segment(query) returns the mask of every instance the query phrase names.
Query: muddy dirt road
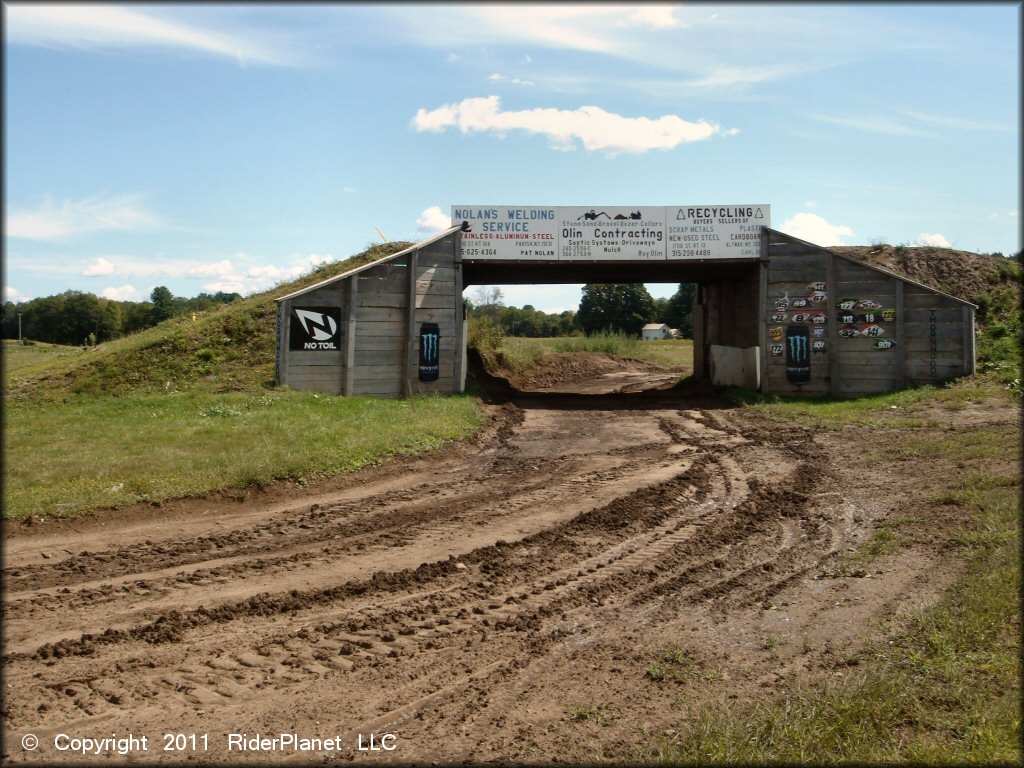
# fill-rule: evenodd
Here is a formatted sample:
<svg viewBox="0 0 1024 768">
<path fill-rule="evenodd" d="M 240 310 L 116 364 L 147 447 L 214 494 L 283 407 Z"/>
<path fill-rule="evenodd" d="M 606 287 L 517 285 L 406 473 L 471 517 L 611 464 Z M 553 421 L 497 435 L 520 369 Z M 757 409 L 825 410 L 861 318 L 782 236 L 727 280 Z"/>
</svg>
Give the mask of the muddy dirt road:
<svg viewBox="0 0 1024 768">
<path fill-rule="evenodd" d="M 780 425 L 713 399 L 548 393 L 527 395 L 490 409 L 491 423 L 476 440 L 420 459 L 360 472 L 311 491 L 296 489 L 247 501 L 192 500 L 155 509 L 9 530 L 6 545 L 6 759 L 96 762 L 71 751 L 116 747 L 73 739 L 147 736 L 145 753 L 136 742 L 132 760 L 259 762 L 385 761 L 579 761 L 643 757 L 652 737 L 670 730 L 686 703 L 745 697 L 798 675 L 832 675 L 838 659 L 900 611 L 931 601 L 952 575 L 925 546 L 908 550 L 865 579 L 833 576 L 827 563 L 869 534 L 872 525 L 922 489 L 905 480 L 897 494 L 891 477 L 861 472 L 845 441 L 871 441 L 871 435 L 824 435 Z M 252 740 L 296 733 L 309 749 L 254 750 Z M 31 732 L 39 747 L 26 752 L 20 741 Z"/>
</svg>

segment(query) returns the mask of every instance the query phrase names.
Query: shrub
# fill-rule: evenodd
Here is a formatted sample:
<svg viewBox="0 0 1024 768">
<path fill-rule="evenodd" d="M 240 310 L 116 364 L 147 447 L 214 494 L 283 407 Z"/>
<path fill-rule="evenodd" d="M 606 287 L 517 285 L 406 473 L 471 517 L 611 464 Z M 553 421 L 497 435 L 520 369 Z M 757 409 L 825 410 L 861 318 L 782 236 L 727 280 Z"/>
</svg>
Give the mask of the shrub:
<svg viewBox="0 0 1024 768">
<path fill-rule="evenodd" d="M 476 349 L 480 352 L 495 352 L 502 344 L 505 338 L 505 331 L 493 318 L 485 317 L 483 318 L 471 318 L 469 322 L 468 337 L 468 346 Z"/>
</svg>

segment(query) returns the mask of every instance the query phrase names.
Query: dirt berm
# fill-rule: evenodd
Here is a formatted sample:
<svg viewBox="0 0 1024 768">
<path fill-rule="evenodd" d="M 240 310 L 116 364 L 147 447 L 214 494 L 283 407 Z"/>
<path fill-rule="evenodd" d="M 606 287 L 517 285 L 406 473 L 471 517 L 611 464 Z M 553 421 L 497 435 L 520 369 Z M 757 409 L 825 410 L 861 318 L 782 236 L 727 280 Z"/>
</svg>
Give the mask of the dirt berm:
<svg viewBox="0 0 1024 768">
<path fill-rule="evenodd" d="M 476 438 L 424 457 L 360 471 L 314 489 L 283 488 L 248 501 L 201 499 L 10 530 L 6 542 L 5 599 L 6 761 L 91 761 L 54 745 L 57 737 L 148 736 L 148 751 L 131 754 L 139 761 L 314 762 L 354 759 L 375 762 L 539 762 L 643 759 L 654 738 L 672 731 L 686 706 L 754 697 L 794 679 L 811 682 L 841 674 L 864 642 L 937 596 L 956 573 L 930 536 L 953 512 L 924 501 L 933 480 L 958 470 L 941 464 L 888 466 L 873 460 L 880 432 L 856 427 L 825 433 L 779 424 L 710 396 L 667 390 L 652 394 L 507 393 L 506 402 L 488 406 L 489 424 Z M 865 539 L 877 523 L 911 506 L 930 521 L 899 553 L 876 560 L 869 572 L 840 573 L 836 557 Z M 1013 418 L 1009 406 L 994 405 L 932 415 L 936 433 Z M 254 739 L 295 733 L 311 750 L 251 750 Z M 636 387 L 638 368 L 626 366 L 602 380 L 605 393 Z M 19 741 L 29 732 L 39 738 L 39 748 L 26 752 Z M 394 749 L 366 752 L 371 738 Z"/>
</svg>

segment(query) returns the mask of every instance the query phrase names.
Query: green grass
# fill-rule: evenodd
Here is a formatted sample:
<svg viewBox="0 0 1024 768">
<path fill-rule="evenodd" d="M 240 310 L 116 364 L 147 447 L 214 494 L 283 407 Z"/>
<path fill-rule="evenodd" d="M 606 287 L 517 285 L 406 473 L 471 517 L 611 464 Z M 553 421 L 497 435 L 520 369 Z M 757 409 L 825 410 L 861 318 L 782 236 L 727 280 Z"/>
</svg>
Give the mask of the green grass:
<svg viewBox="0 0 1024 768">
<path fill-rule="evenodd" d="M 866 671 L 839 684 L 791 687 L 780 700 L 759 700 L 752 708 L 719 706 L 693 711 L 678 736 L 655 747 L 656 757 L 667 763 L 829 763 L 842 762 L 995 763 L 1020 764 L 1019 603 L 1020 585 L 1017 489 L 1003 489 L 975 499 L 977 518 L 965 528 L 960 544 L 968 558 L 967 571 L 950 594 L 937 606 L 918 617 L 907 631 L 874 649 Z"/>
<path fill-rule="evenodd" d="M 570 719 L 575 722 L 583 722 L 592 721 L 601 726 L 607 726 L 622 714 L 618 709 L 602 703 L 597 705 L 585 704 L 581 704 L 570 708 L 567 712 Z"/>
<path fill-rule="evenodd" d="M 19 344 L 17 340 L 4 340 L 3 345 L 5 384 L 15 375 L 21 375 L 70 357 L 80 357 L 87 354 L 87 350 L 81 347 L 66 346 L 36 342 L 26 345 Z"/>
<path fill-rule="evenodd" d="M 548 338 L 505 337 L 499 341 L 493 354 L 497 362 L 507 369 L 516 372 L 524 372 L 535 366 L 545 357 L 556 353 L 569 354 L 588 352 L 597 352 L 635 359 L 665 367 L 693 365 L 693 340 L 663 340 L 643 341 L 620 334 L 604 333 L 590 336 L 575 336 Z"/>
<path fill-rule="evenodd" d="M 687 651 L 679 646 L 672 644 L 658 650 L 654 655 L 652 661 L 644 668 L 644 677 L 655 682 L 660 682 L 668 680 L 682 682 L 693 672 L 698 669 L 694 660 Z"/>
<path fill-rule="evenodd" d="M 285 391 L 217 394 L 197 392 L 162 394 L 141 393 L 115 398 L 71 397 L 65 402 L 14 402 L 7 405 L 4 441 L 5 468 L 4 507 L 6 517 L 69 515 L 141 501 L 159 501 L 221 489 L 260 486 L 285 478 L 302 483 L 349 471 L 394 455 L 422 451 L 473 432 L 480 418 L 474 401 L 470 396 L 424 397 L 402 400 L 344 398 Z"/>
<path fill-rule="evenodd" d="M 156 502 L 228 488 L 244 494 L 245 489 L 287 479 L 304 483 L 351 470 L 399 454 L 419 452 L 472 433 L 481 418 L 471 396 L 420 397 L 405 401 L 324 396 L 273 388 L 276 329 L 275 298 L 399 250 L 407 243 L 374 246 L 346 261 L 327 264 L 290 283 L 231 304 L 169 320 L 156 327 L 88 349 L 40 344 L 25 346 L 5 342 L 4 508 L 6 517 L 69 515 L 145 501 Z"/>
<path fill-rule="evenodd" d="M 942 386 L 922 386 L 894 392 L 843 399 L 787 397 L 736 389 L 731 390 L 726 394 L 734 401 L 755 409 L 772 418 L 816 429 L 835 430 L 849 424 L 855 424 L 874 427 L 911 429 L 936 427 L 940 425 L 935 416 L 920 413 L 921 406 L 932 404 L 949 411 L 961 410 L 973 403 L 979 403 L 994 396 L 1018 402 L 1020 398 L 1004 387 L 995 383 L 990 377 L 975 376 L 959 379 Z"/>
<path fill-rule="evenodd" d="M 214 393 L 251 391 L 271 387 L 274 377 L 276 330 L 276 298 L 401 250 L 409 243 L 388 243 L 371 246 L 367 250 L 341 262 L 332 262 L 315 269 L 299 279 L 245 299 L 198 313 L 193 321 L 191 313 L 164 322 L 155 327 L 105 343 L 79 354 L 45 356 L 38 363 L 7 371 L 6 400 L 61 399 L 70 394 L 97 396 L 122 396 L 145 392 L 194 391 Z"/>
<path fill-rule="evenodd" d="M 690 708 L 673 736 L 655 740 L 646 756 L 668 764 L 761 763 L 1020 763 L 1020 589 L 1020 436 L 1016 422 L 935 439 L 912 438 L 908 455 L 918 461 L 974 462 L 970 471 L 952 475 L 944 488 L 938 488 L 929 502 L 960 507 L 963 523 L 947 534 L 951 549 L 945 556 L 966 567 L 940 603 L 912 618 L 903 631 L 868 646 L 857 674 L 848 674 L 841 683 L 793 684 L 780 695 L 744 702 Z M 869 423 L 884 416 L 858 403 L 793 403 L 754 404 L 779 418 L 791 414 L 796 421 Z M 850 556 L 847 564 L 868 563 L 900 548 L 903 527 L 928 524 L 914 514 L 889 521 Z M 876 410 L 898 401 L 912 412 L 932 397 L 948 408 L 976 386 L 996 397 L 1004 396 L 997 383 L 973 383 L 958 390 L 916 391 L 872 399 Z"/>
</svg>

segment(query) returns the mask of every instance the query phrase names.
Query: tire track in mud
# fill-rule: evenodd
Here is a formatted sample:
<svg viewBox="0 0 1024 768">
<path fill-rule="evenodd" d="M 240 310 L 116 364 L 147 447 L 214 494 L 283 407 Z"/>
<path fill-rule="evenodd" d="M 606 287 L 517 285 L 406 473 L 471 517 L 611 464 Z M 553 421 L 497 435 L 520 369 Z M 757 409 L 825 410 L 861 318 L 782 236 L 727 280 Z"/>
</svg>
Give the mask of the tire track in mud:
<svg viewBox="0 0 1024 768">
<path fill-rule="evenodd" d="M 727 606 L 765 599 L 841 544 L 836 521 L 811 502 L 828 469 L 809 432 L 796 429 L 775 432 L 698 409 L 665 409 L 647 412 L 653 435 L 665 438 L 634 447 L 611 446 L 604 454 L 626 460 L 590 472 L 576 469 L 545 495 L 545 482 L 595 457 L 540 461 L 515 456 L 515 432 L 507 436 L 510 446 L 496 454 L 488 486 L 431 500 L 435 485 L 411 496 L 408 491 L 312 510 L 253 528 L 306 532 L 300 525 L 349 512 L 352 520 L 333 520 L 287 541 L 294 548 L 322 542 L 342 526 L 377 521 L 389 531 L 433 531 L 452 526 L 492 527 L 495 504 L 510 503 L 504 514 L 514 516 L 538 505 L 576 502 L 581 509 L 517 539 L 498 539 L 455 556 L 332 583 L 331 564 L 353 553 L 353 546 L 289 555 L 315 567 L 326 586 L 264 592 L 233 602 L 219 601 L 216 581 L 197 586 L 215 604 L 165 612 L 151 620 L 48 643 L 4 657 L 8 678 L 20 692 L 11 714 L 21 724 L 121 721 L 169 712 L 217 712 L 228 722 L 232 712 L 251 712 L 278 697 L 322 689 L 324 680 L 345 679 L 344 687 L 367 691 L 361 701 L 336 701 L 338 717 L 353 729 L 391 727 L 426 728 L 423 712 L 432 711 L 431 726 L 438 734 L 454 722 L 477 722 L 486 687 L 523 685 L 552 647 L 581 632 L 593 639 L 630 620 L 711 601 Z M 611 489 L 654 460 L 666 476 L 591 506 L 585 501 L 603 483 Z M 202 576 L 231 582 L 276 565 L 271 557 L 215 568 Z M 122 601 L 114 586 L 82 588 L 81 594 L 45 593 L 35 599 L 88 603 L 89 589 L 115 605 Z M 156 543 L 144 563 L 160 564 L 158 548 L 174 548 Z M 481 474 L 469 474 L 461 484 L 483 483 Z M 769 481 L 763 467 L 768 460 L 775 462 Z M 380 544 L 381 553 L 395 549 L 396 541 Z M 208 551 L 208 545 L 196 543 L 192 553 Z"/>
<path fill-rule="evenodd" d="M 32 592 L 9 592 L 6 607 L 11 618 L 31 617 L 36 612 L 61 610 L 68 626 L 82 626 L 86 621 L 77 619 L 73 611 L 90 612 L 104 604 L 131 601 L 130 612 L 123 609 L 119 626 L 145 615 L 155 617 L 161 608 L 190 599 L 178 592 L 233 583 L 236 587 L 222 587 L 222 592 L 237 589 L 250 596 L 269 588 L 282 588 L 290 574 L 297 573 L 298 584 L 308 590 L 311 582 L 336 582 L 337 578 L 330 570 L 320 568 L 316 577 L 308 573 L 326 559 L 358 556 L 367 560 L 375 551 L 417 545 L 417 534 L 428 528 L 434 539 L 454 539 L 464 526 L 462 505 L 473 509 L 474 525 L 483 526 L 514 515 L 523 526 L 530 523 L 529 508 L 544 503 L 569 509 L 578 502 L 580 488 L 584 486 L 592 497 L 601 497 L 603 487 L 630 474 L 637 483 L 666 474 L 660 467 L 641 469 L 639 460 L 650 458 L 652 446 L 640 446 L 627 461 L 613 461 L 598 469 L 560 478 L 551 478 L 550 473 L 560 474 L 563 462 L 552 461 L 543 474 L 535 461 L 513 469 L 512 465 L 525 464 L 514 459 L 504 459 L 496 475 L 527 472 L 542 478 L 528 483 L 512 483 L 517 487 L 479 490 L 483 477 L 471 477 L 459 484 L 470 490 L 468 494 L 451 493 L 439 503 L 435 489 L 428 490 L 426 500 L 412 498 L 407 492 L 400 498 L 409 504 L 394 505 L 390 498 L 382 512 L 375 506 L 372 516 L 364 516 L 358 522 L 340 521 L 344 534 L 328 521 L 319 530 L 329 545 L 310 546 L 308 535 L 280 542 L 277 556 L 245 559 L 242 555 L 205 562 L 192 569 L 173 566 L 163 570 L 110 579 L 99 579 L 79 585 Z M 372 528 L 378 543 L 369 545 L 362 543 L 364 531 Z M 324 505 L 311 513 L 328 516 L 336 509 L 334 505 Z M 23 644 L 14 636 L 12 645 L 19 650 Z M 89 634 L 104 633 L 102 625 Z M 102 555 L 101 562 L 111 561 L 110 556 Z M 298 528 L 312 527 L 300 522 Z"/>
</svg>

